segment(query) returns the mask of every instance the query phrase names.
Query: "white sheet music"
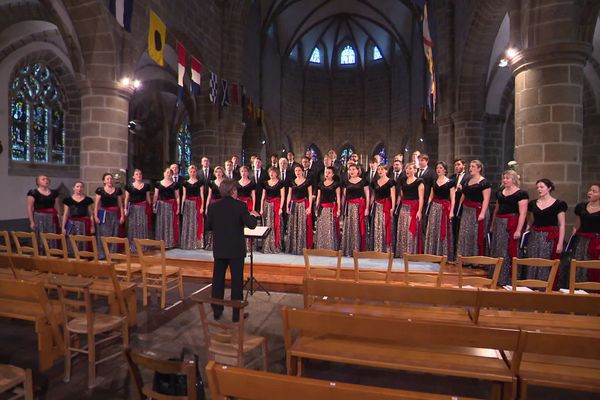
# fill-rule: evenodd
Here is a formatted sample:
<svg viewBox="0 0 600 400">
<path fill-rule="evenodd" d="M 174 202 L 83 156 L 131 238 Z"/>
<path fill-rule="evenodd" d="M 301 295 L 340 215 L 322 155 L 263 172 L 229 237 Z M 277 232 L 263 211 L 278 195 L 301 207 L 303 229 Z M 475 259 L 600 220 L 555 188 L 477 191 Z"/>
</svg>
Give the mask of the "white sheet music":
<svg viewBox="0 0 600 400">
<path fill-rule="evenodd" d="M 252 229 L 248 228 L 244 228 L 244 236 L 248 237 L 252 237 L 261 238 L 265 236 L 267 231 L 271 228 L 267 226 L 257 226 L 256 228 Z"/>
</svg>

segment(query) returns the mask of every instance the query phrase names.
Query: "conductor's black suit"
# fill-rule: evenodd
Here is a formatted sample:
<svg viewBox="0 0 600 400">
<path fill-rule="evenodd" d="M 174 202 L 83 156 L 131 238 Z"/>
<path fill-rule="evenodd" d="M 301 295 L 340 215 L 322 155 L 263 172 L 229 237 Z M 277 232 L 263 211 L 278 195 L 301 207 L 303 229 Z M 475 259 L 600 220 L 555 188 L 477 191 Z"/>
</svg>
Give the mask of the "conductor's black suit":
<svg viewBox="0 0 600 400">
<path fill-rule="evenodd" d="M 244 236 L 244 227 L 255 228 L 258 221 L 248 212 L 246 204 L 229 196 L 227 196 L 209 206 L 206 222 L 207 230 L 213 231 L 213 245 L 214 267 L 212 282 L 212 298 L 224 299 L 225 274 L 228 266 L 230 267 L 231 281 L 231 300 L 243 300 L 243 273 L 244 259 L 246 255 L 246 244 Z M 224 307 L 217 305 L 212 305 L 215 317 L 220 317 Z M 239 309 L 234 309 L 233 321 L 237 321 L 239 317 Z"/>
</svg>

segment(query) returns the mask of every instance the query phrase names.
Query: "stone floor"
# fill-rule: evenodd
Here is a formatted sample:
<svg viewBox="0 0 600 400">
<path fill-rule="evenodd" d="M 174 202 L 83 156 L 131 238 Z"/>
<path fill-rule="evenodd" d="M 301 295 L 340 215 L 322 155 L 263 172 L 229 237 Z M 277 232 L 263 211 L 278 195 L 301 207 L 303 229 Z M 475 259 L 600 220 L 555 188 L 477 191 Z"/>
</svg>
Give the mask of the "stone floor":
<svg viewBox="0 0 600 400">
<path fill-rule="evenodd" d="M 35 335 L 31 324 L 21 321 L 0 319 L 0 363 L 8 363 L 31 368 L 34 372 L 34 383 L 39 399 L 59 400 L 64 399 L 136 399 L 125 360 L 117 358 L 99 366 L 97 372 L 97 386 L 91 390 L 87 389 L 87 366 L 84 360 L 75 362 L 70 383 L 63 383 L 63 361 L 58 361 L 54 367 L 44 373 L 36 372 L 37 359 Z M 138 298 L 138 327 L 131 332 L 131 348 L 150 352 L 165 358 L 177 357 L 184 346 L 199 354 L 202 366 L 207 362 L 203 347 L 203 339 L 198 306 L 188 297 L 197 291 L 210 290 L 205 284 L 185 281 L 185 300 L 165 310 L 159 310 L 156 298 L 143 310 L 141 302 L 141 292 Z M 438 377 L 424 374 L 409 374 L 368 368 L 364 368 L 321 362 L 308 362 L 305 376 L 361 384 L 391 387 L 484 398 L 489 397 L 489 384 L 475 380 Z M 293 294 L 256 292 L 250 299 L 248 309 L 250 316 L 246 324 L 248 332 L 268 337 L 269 357 L 269 372 L 285 373 L 285 362 L 280 309 L 282 305 L 302 307 L 302 295 Z M 530 399 L 587 399 L 600 398 L 588 394 L 532 388 L 530 392 Z M 175 293 L 168 295 L 168 305 L 176 303 Z M 231 317 L 225 313 L 224 318 Z M 150 374 L 145 377 L 151 379 Z"/>
</svg>

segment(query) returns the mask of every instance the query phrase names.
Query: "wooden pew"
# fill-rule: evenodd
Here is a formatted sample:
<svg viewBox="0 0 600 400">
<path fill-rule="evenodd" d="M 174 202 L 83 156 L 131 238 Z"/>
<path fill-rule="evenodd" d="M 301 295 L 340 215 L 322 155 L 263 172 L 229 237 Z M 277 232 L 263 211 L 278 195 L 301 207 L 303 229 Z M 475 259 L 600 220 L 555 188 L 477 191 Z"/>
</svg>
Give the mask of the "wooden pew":
<svg viewBox="0 0 600 400">
<path fill-rule="evenodd" d="M 524 292 L 481 289 L 478 295 L 478 302 L 471 315 L 474 323 L 481 326 L 512 328 L 519 328 L 525 330 L 541 330 L 545 332 L 556 332 L 600 336 L 600 296 L 592 295 L 571 295 L 555 292 L 551 293 L 539 292 Z"/>
<path fill-rule="evenodd" d="M 519 354 L 512 360 L 512 369 L 519 377 L 519 398 L 524 400 L 527 396 L 527 385 L 532 385 L 583 391 L 600 394 L 600 338 L 549 333 L 522 331 L 520 350 Z"/>
<path fill-rule="evenodd" d="M 339 399 L 350 400 L 450 400 L 468 399 L 463 397 L 435 394 L 344 383 L 290 376 L 221 365 L 211 360 L 207 365 L 206 370 L 208 383 L 212 400 L 224 400 L 231 397 L 243 399 L 264 400 L 278 399 L 297 400 L 335 400 Z"/>
<path fill-rule="evenodd" d="M 480 327 L 475 326 L 414 321 L 308 310 L 282 307 L 283 330 L 286 353 L 286 363 L 288 374 L 302 374 L 302 360 L 313 359 L 372 367 L 477 379 L 492 382 L 493 398 L 500 398 L 503 388 L 505 397 L 515 398 L 516 390 L 516 377 L 510 370 L 504 359 L 506 351 L 515 352 L 518 348 L 519 330 Z"/>
<path fill-rule="evenodd" d="M 477 302 L 477 289 L 446 288 L 389 284 L 370 282 L 357 282 L 342 280 L 330 280 L 311 278 L 305 278 L 303 287 L 304 291 L 304 306 L 313 310 L 337 312 L 405 319 L 472 324 L 468 311 L 469 307 L 474 307 Z"/>
<path fill-rule="evenodd" d="M 59 328 L 61 319 L 61 309 L 59 304 L 54 304 L 49 301 L 42 283 L 34 283 L 11 279 L 0 279 L 0 317 L 10 318 L 34 322 L 38 340 L 39 362 L 40 371 L 48 370 L 63 353 L 64 344 L 62 334 Z"/>
</svg>

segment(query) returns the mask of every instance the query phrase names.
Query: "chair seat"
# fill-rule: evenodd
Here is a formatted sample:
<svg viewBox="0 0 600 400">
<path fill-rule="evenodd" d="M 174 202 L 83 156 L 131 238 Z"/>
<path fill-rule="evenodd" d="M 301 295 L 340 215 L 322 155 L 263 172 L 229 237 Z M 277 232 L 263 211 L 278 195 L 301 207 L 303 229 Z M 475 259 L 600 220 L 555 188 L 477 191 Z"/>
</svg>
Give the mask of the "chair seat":
<svg viewBox="0 0 600 400">
<path fill-rule="evenodd" d="M 145 268 L 145 273 L 150 274 L 157 275 L 161 275 L 162 273 L 162 267 L 159 265 L 155 266 L 153 266 Z M 172 275 L 177 274 L 180 272 L 180 268 L 175 266 L 171 266 L 167 265 L 165 268 L 165 271 L 166 275 Z"/>
<path fill-rule="evenodd" d="M 233 337 L 230 342 L 222 342 L 217 340 L 213 340 L 209 349 L 209 351 L 215 354 L 231 357 L 237 357 L 237 338 Z M 253 350 L 261 346 L 265 339 L 264 337 L 260 336 L 256 336 L 245 334 L 243 344 L 243 352 L 245 353 Z"/>
<path fill-rule="evenodd" d="M 116 271 L 122 272 L 126 272 L 129 270 L 132 272 L 133 273 L 139 272 L 143 269 L 142 268 L 140 263 L 130 263 L 129 265 L 129 269 L 128 268 L 127 263 L 117 263 L 119 264 L 114 264 L 114 267 Z"/>
<path fill-rule="evenodd" d="M 24 382 L 26 375 L 26 371 L 16 366 L 5 364 L 0 364 L 0 393 L 2 393 L 9 389 L 13 388 L 14 386 Z"/>
<path fill-rule="evenodd" d="M 96 334 L 116 329 L 120 327 L 126 319 L 126 317 L 102 314 L 95 314 L 93 324 L 93 333 Z M 73 319 L 67 323 L 67 330 L 74 333 L 84 334 L 88 334 L 88 326 L 86 318 L 83 313 L 82 316 Z"/>
<path fill-rule="evenodd" d="M 519 376 L 529 384 L 564 388 L 574 390 L 580 390 L 594 392 L 600 392 L 600 362 L 593 360 L 583 360 L 580 358 L 573 358 L 558 356 L 532 355 L 526 355 L 523 360 L 520 367 Z"/>
</svg>

